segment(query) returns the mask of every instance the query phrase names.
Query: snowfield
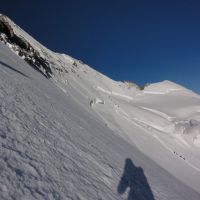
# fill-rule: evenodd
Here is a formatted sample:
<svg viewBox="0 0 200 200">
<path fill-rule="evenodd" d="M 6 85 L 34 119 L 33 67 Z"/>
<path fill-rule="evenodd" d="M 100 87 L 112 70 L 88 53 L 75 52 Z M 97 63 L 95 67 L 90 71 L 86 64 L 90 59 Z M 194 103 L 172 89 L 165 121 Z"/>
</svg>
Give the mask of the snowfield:
<svg viewBox="0 0 200 200">
<path fill-rule="evenodd" d="M 70 200 L 112 200 L 117 199 L 126 200 L 200 200 L 200 96 L 181 86 L 169 81 L 151 84 L 141 90 L 136 86 L 114 81 L 96 71 L 80 61 L 64 54 L 54 53 L 43 46 L 26 33 L 4 15 L 0 15 L 0 151 L 0 199 L 5 200 L 59 199 Z"/>
</svg>

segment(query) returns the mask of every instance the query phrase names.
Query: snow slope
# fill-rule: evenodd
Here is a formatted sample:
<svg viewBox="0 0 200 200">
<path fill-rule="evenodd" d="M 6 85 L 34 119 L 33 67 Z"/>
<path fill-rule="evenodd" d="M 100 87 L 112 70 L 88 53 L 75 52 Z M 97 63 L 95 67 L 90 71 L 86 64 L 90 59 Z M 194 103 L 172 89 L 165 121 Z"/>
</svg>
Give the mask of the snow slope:
<svg viewBox="0 0 200 200">
<path fill-rule="evenodd" d="M 114 81 L 96 71 L 80 61 L 63 54 L 57 54 L 47 49 L 22 30 L 5 16 L 1 16 L 0 28 L 0 95 L 0 199 L 64 199 L 85 200 L 136 199 L 141 200 L 145 199 L 152 200 L 200 200 L 200 99 L 198 95 L 177 84 L 168 81 L 152 84 L 141 90 L 136 86 Z"/>
</svg>

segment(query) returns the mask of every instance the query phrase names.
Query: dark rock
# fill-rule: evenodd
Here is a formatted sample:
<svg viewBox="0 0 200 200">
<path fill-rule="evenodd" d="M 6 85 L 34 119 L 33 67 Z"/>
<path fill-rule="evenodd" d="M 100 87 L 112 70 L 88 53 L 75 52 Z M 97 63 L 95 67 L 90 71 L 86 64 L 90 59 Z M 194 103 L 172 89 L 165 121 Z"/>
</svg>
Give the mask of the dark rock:
<svg viewBox="0 0 200 200">
<path fill-rule="evenodd" d="M 11 25 L 10 25 L 8 20 L 6 16 L 2 15 L 0 17 L 0 33 L 4 33 L 6 36 L 5 44 L 6 43 L 8 42 L 14 45 L 13 49 L 19 51 L 19 56 L 24 58 L 25 61 L 35 69 L 38 71 L 47 78 L 49 78 L 52 76 L 52 72 L 53 73 L 49 63 L 43 58 L 41 57 L 40 53 L 35 50 L 34 49 L 29 42 L 22 37 L 15 34 Z M 0 36 L 1 40 L 4 40 L 4 38 Z"/>
<path fill-rule="evenodd" d="M 1 16 L 0 17 L 0 32 L 4 33 L 9 37 L 7 38 L 12 38 L 14 36 L 14 32 L 12 28 L 9 24 L 5 19 L 5 16 L 3 15 Z"/>
</svg>

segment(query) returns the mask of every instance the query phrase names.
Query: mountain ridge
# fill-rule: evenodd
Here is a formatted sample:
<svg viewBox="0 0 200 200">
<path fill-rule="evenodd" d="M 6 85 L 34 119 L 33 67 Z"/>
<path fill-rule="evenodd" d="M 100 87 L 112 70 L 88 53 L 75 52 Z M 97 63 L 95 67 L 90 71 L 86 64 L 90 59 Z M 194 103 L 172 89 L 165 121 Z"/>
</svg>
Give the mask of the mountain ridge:
<svg viewBox="0 0 200 200">
<path fill-rule="evenodd" d="M 8 28 L 7 35 L 10 35 L 13 37 L 15 36 L 24 41 L 20 42 L 22 43 L 22 46 L 19 45 L 21 44 L 16 44 L 15 41 L 11 41 L 14 43 L 23 49 L 23 47 L 26 51 L 27 49 L 29 50 L 33 49 L 35 52 L 30 52 L 33 54 L 36 52 L 37 53 L 35 54 L 40 54 L 40 57 L 44 59 L 46 54 L 48 53 L 48 57 L 52 57 L 51 56 L 55 58 L 56 55 L 65 57 L 70 60 L 71 58 L 71 62 L 76 65 L 75 63 L 78 62 L 84 64 L 82 61 L 75 59 L 70 56 L 66 54 L 62 54 L 54 52 L 51 51 L 44 46 L 42 45 L 33 38 L 28 34 L 25 32 L 10 19 L 5 15 L 1 14 L 0 17 L 0 22 L 6 24 Z M 180 85 L 171 81 L 167 80 L 162 81 L 164 82 L 168 82 L 170 86 L 171 85 L 175 87 L 177 86 L 180 87 Z M 18 54 L 30 64 L 32 64 L 28 59 L 23 57 L 25 55 L 22 55 Z M 48 78 L 50 78 L 50 74 L 52 75 L 52 69 L 49 69 L 50 73 L 49 75 Z M 154 85 L 162 83 L 163 82 L 159 82 L 157 83 L 151 83 L 152 86 L 152 84 Z M 5 39 L 1 37 L 1 41 Z M 61 69 L 56 69 L 62 71 L 62 67 Z M 3 28 L 1 32 L 4 32 Z M 10 38 L 8 37 L 9 40 L 12 37 L 10 36 Z M 41 61 L 45 62 L 45 60 L 43 60 Z M 9 34 L 8 33 L 9 31 L 11 33 Z M 104 75 L 100 73 L 101 75 L 106 76 Z M 187 89 L 182 86 L 181 87 Z M 188 89 L 186 90 L 190 91 L 192 90 L 188 90 Z M 138 87 L 140 86 L 135 85 Z M 51 66 L 52 68 L 54 67 L 52 66 Z M 116 82 L 121 82 L 119 81 L 118 81 Z"/>
<path fill-rule="evenodd" d="M 4 17 L 10 25 L 17 37 L 6 35 L 4 25 L 0 24 L 0 36 L 1 40 L 0 47 L 0 136 L 1 140 L 0 165 L 2 170 L 0 183 L 1 199 L 108 199 L 128 199 L 139 199 L 164 200 L 168 199 L 185 200 L 191 199 L 196 200 L 200 198 L 199 182 L 200 178 L 200 161 L 199 157 L 200 137 L 200 103 L 198 95 L 170 81 L 165 81 L 149 85 L 142 91 L 136 86 L 131 86 L 126 83 L 114 81 L 79 61 L 67 55 L 55 53 L 47 49 L 29 36 L 9 19 L 1 14 L 0 23 Z M 124 191 L 119 188 L 123 175 L 123 171 L 131 176 L 136 176 L 135 180 L 131 180 L 130 190 Z M 135 195 L 131 192 L 134 187 L 136 191 Z"/>
</svg>

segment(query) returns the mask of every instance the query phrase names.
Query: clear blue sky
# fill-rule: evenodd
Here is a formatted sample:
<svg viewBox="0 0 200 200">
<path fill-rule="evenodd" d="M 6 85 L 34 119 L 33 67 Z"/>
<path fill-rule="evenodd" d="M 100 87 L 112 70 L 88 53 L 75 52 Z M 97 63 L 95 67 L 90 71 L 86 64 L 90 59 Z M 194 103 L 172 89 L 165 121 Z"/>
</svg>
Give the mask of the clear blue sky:
<svg viewBox="0 0 200 200">
<path fill-rule="evenodd" d="M 141 85 L 146 83 L 157 82 L 167 79 L 176 82 L 197 92 L 200 93 L 200 0 L 96 0 L 20 0 L 16 1 L 6 0 L 2 0 L 0 4 L 0 12 L 7 15 L 19 25 L 43 44 L 54 51 L 68 54 L 76 58 L 81 60 L 97 70 L 116 80 L 129 80 L 137 83 Z"/>
</svg>

